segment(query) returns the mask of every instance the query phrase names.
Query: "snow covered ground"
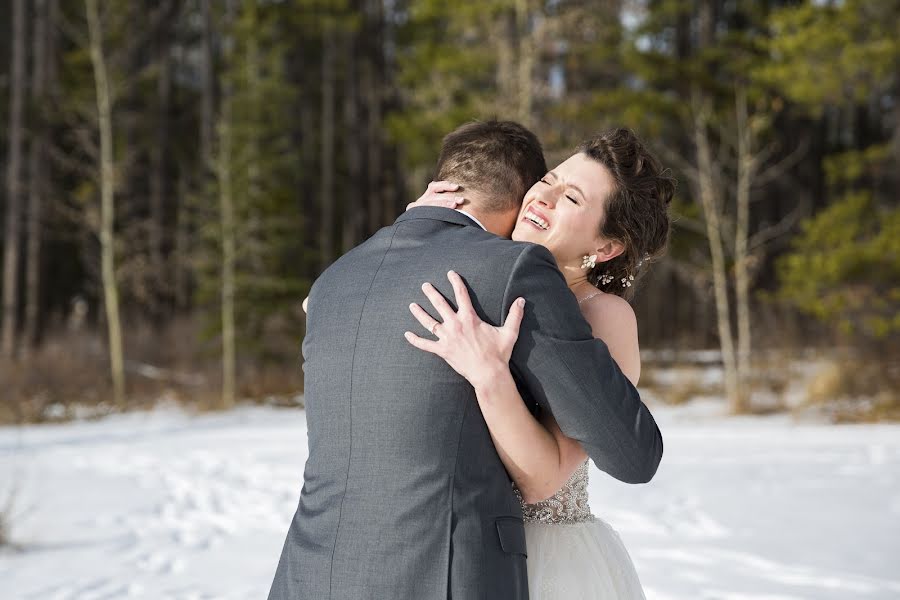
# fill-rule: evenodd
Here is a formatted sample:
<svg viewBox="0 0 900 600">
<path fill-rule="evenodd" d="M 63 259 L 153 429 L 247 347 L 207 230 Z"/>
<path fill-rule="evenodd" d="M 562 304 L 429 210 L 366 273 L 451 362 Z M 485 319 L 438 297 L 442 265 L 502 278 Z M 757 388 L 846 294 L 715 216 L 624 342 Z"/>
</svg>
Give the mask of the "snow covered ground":
<svg viewBox="0 0 900 600">
<path fill-rule="evenodd" d="M 18 481 L 13 537 L 22 550 L 0 552 L 0 598 L 41 600 L 160 599 L 262 599 L 266 594 L 299 492 L 306 449 L 304 413 L 297 409 L 243 408 L 228 413 L 188 416 L 174 408 L 120 416 L 93 422 L 0 429 L 0 504 L 10 486 Z M 694 404 L 678 409 L 654 408 L 666 441 L 665 459 L 655 480 L 647 486 L 626 486 L 592 470 L 591 497 L 593 510 L 619 530 L 631 552 L 650 599 L 809 600 L 900 598 L 900 426 L 794 425 L 785 417 L 736 419 L 716 417 L 713 410 Z"/>
</svg>

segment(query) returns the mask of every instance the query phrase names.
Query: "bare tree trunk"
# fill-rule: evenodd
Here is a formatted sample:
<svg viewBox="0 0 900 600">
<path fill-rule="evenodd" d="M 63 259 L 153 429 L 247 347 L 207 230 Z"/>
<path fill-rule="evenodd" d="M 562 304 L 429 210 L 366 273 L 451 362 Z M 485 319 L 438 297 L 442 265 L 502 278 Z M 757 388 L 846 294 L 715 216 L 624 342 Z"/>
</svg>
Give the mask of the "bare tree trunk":
<svg viewBox="0 0 900 600">
<path fill-rule="evenodd" d="M 532 11 L 532 0 L 515 0 L 517 30 L 519 43 L 517 83 L 518 99 L 517 113 L 519 121 L 526 126 L 531 126 L 533 107 L 533 82 L 532 75 L 535 63 L 535 41 L 534 36 L 530 30 Z"/>
<path fill-rule="evenodd" d="M 46 139 L 46 113 L 45 96 L 47 71 L 46 66 L 48 37 L 47 33 L 48 11 L 48 0 L 35 0 L 32 83 L 32 105 L 36 107 L 37 119 L 32 135 L 29 158 L 29 207 L 27 227 L 26 270 L 26 295 L 24 336 L 26 349 L 35 347 L 38 341 L 41 298 L 41 250 L 43 230 L 42 225 L 43 203 L 45 189 Z"/>
<path fill-rule="evenodd" d="M 369 233 L 373 233 L 390 219 L 392 215 L 381 215 L 382 201 L 382 152 L 383 148 L 382 131 L 382 105 L 383 73 L 381 66 L 383 49 L 381 36 L 383 23 L 382 0 L 368 0 L 368 44 L 369 52 L 364 64 L 363 83 L 365 91 L 368 117 L 367 158 L 368 227 Z"/>
<path fill-rule="evenodd" d="M 259 122 L 261 117 L 263 97 L 260 82 L 261 67 L 259 46 L 256 34 L 258 26 L 257 2 L 250 2 L 245 4 L 245 8 L 252 33 L 247 37 L 246 83 L 251 96 L 252 116 L 253 122 Z M 247 158 L 248 187 L 246 192 L 248 200 L 247 204 L 253 211 L 258 205 L 258 200 L 261 194 L 260 170 L 258 158 L 260 154 L 259 145 L 259 136 L 254 133 L 248 141 L 250 148 Z"/>
<path fill-rule="evenodd" d="M 697 151 L 698 173 L 698 184 L 711 257 L 715 303 L 720 347 L 723 361 L 726 395 L 731 409 L 736 412 L 741 412 L 739 386 L 730 318 L 730 308 L 728 296 L 728 276 L 721 236 L 721 225 L 719 211 L 720 201 L 716 187 L 712 155 L 708 136 L 709 100 L 702 97 L 700 90 L 694 90 L 693 95 L 694 112 L 693 135 Z"/>
<path fill-rule="evenodd" d="M 223 90 L 218 135 L 217 179 L 218 183 L 222 262 L 221 276 L 222 362 L 223 371 L 221 404 L 224 409 L 233 406 L 235 402 L 236 376 L 236 344 L 235 311 L 236 264 L 235 215 L 232 181 L 232 113 L 233 91 L 229 82 Z M 230 18 L 233 5 L 229 2 L 227 11 Z M 230 56 L 226 55 L 225 60 L 227 65 Z"/>
<path fill-rule="evenodd" d="M 201 131 L 200 142 L 204 173 L 214 168 L 213 146 L 215 101 L 215 60 L 213 42 L 214 31 L 212 11 L 209 0 L 201 0 L 203 30 L 203 82 L 201 102 Z"/>
<path fill-rule="evenodd" d="M 362 82 L 367 110 L 366 161 L 366 171 L 365 198 L 367 217 L 367 231 L 370 235 L 383 225 L 381 213 L 383 191 L 380 187 L 381 153 L 381 129 L 380 90 L 374 76 L 375 67 L 372 63 L 374 59 L 370 59 L 363 67 L 363 75 Z"/>
<path fill-rule="evenodd" d="M 502 10 L 498 16 L 496 37 L 497 43 L 496 50 L 497 60 L 496 85 L 498 92 L 497 96 L 496 109 L 498 113 L 510 113 L 516 109 L 518 101 L 518 91 L 516 87 L 515 44 L 516 23 L 514 17 L 506 10 Z"/>
<path fill-rule="evenodd" d="M 160 70 L 157 81 L 157 99 L 156 138 L 152 154 L 152 171 L 151 188 L 150 251 L 153 279 L 155 283 L 156 294 L 153 300 L 155 316 L 161 317 L 163 301 L 169 297 L 166 288 L 168 281 L 164 255 L 165 233 L 165 203 L 168 173 L 167 165 L 171 85 L 169 52 L 168 27 L 162 27 L 156 43 Z"/>
<path fill-rule="evenodd" d="M 213 18 L 213 13 L 210 0 L 200 0 L 202 35 L 202 70 L 200 112 L 200 171 L 189 178 L 183 173 L 179 174 L 179 201 L 176 216 L 174 251 L 174 264 L 175 270 L 174 283 L 175 305 L 180 310 L 188 309 L 191 298 L 191 266 L 193 219 L 193 211 L 191 205 L 187 202 L 189 186 L 205 196 L 211 175 L 217 175 L 218 169 L 213 147 L 214 143 L 216 93 L 214 40 L 215 32 Z"/>
<path fill-rule="evenodd" d="M 7 358 L 13 358 L 16 350 L 16 339 L 18 327 L 18 275 L 22 180 L 22 171 L 24 99 L 26 85 L 25 62 L 25 0 L 14 0 L 12 6 L 12 41 L 10 95 L 9 130 L 6 180 L 7 200 L 3 268 L 3 309 L 2 332 L 2 355 Z"/>
<path fill-rule="evenodd" d="M 737 171 L 735 248 L 735 264 L 734 268 L 737 324 L 737 374 L 741 396 L 737 408 L 744 410 L 750 406 L 751 396 L 750 376 L 751 372 L 751 334 L 749 258 L 748 254 L 750 195 L 750 189 L 754 168 L 754 160 L 751 152 L 752 134 L 748 122 L 746 89 L 740 85 L 736 91 L 736 116 L 738 143 Z"/>
<path fill-rule="evenodd" d="M 224 409 L 233 406 L 235 399 L 236 362 L 235 323 L 235 261 L 236 253 L 234 209 L 231 180 L 231 119 L 230 98 L 223 99 L 219 139 L 218 176 L 219 187 L 220 215 L 222 242 L 221 298 L 222 322 L 222 363 L 223 373 L 221 402 Z"/>
<path fill-rule="evenodd" d="M 322 224 L 320 243 L 320 269 L 323 270 L 329 266 L 333 260 L 335 219 L 334 202 L 334 150 L 335 128 L 335 59 L 336 49 L 334 32 L 326 31 L 323 36 L 322 73 L 321 142 L 321 184 L 320 197 Z"/>
<path fill-rule="evenodd" d="M 189 282 L 190 254 L 189 250 L 190 226 L 190 212 L 187 207 L 189 194 L 187 176 L 183 169 L 178 169 L 178 181 L 177 204 L 173 254 L 174 272 L 174 295 L 175 307 L 179 310 L 184 310 L 188 308 L 190 299 Z"/>
<path fill-rule="evenodd" d="M 728 290 L 728 274 L 722 237 L 723 225 L 721 210 L 721 191 L 716 181 L 716 175 L 709 134 L 709 130 L 712 114 L 712 101 L 695 83 L 691 90 L 693 121 L 692 135 L 697 154 L 697 180 L 711 257 L 717 327 L 723 363 L 726 398 L 732 412 L 739 413 L 745 411 L 742 401 L 734 341 L 732 333 L 730 304 Z M 701 50 L 712 42 L 716 32 L 718 0 L 704 0 L 698 6 L 698 39 L 697 50 Z"/>
<path fill-rule="evenodd" d="M 115 403 L 123 407 L 125 400 L 125 379 L 118 292 L 115 269 L 114 205 L 114 164 L 112 118 L 112 100 L 102 42 L 103 31 L 99 13 L 98 0 L 85 0 L 86 14 L 88 23 L 91 59 L 94 73 L 100 142 L 101 228 L 100 232 L 102 280 L 108 330 L 109 354 Z"/>
<path fill-rule="evenodd" d="M 344 151 L 346 156 L 349 175 L 344 195 L 343 238 L 343 252 L 348 252 L 357 243 L 364 218 L 364 208 L 362 184 L 362 147 L 356 133 L 360 131 L 358 69 L 358 59 L 356 53 L 357 43 L 355 31 L 348 31 L 345 35 L 345 51 L 346 55 L 344 100 L 344 122 L 345 138 Z"/>
<path fill-rule="evenodd" d="M 381 150 L 383 155 L 381 176 L 382 208 L 383 222 L 390 223 L 394 221 L 401 205 L 407 203 L 405 175 L 400 166 L 403 152 L 394 145 L 382 145 Z M 378 53 L 382 85 L 381 89 L 382 97 L 386 107 L 395 107 L 401 104 L 400 95 L 393 75 L 398 72 L 397 54 L 383 50 L 395 46 L 398 42 L 398 30 L 396 20 L 386 16 L 380 20 L 379 26 L 381 33 Z M 382 6 L 381 0 L 373 0 L 377 5 Z"/>
</svg>

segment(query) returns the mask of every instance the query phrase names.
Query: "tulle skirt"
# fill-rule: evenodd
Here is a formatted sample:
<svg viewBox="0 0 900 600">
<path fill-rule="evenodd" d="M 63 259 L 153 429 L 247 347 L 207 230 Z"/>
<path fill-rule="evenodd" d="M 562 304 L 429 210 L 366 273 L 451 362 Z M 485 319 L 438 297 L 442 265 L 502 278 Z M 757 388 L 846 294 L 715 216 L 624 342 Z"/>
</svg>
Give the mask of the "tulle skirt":
<svg viewBox="0 0 900 600">
<path fill-rule="evenodd" d="M 599 518 L 591 522 L 568 524 L 546 524 L 530 522 L 525 525 L 528 555 L 527 562 L 530 600 L 645 600 L 644 594 L 636 571 L 629 555 L 617 532 Z"/>
</svg>

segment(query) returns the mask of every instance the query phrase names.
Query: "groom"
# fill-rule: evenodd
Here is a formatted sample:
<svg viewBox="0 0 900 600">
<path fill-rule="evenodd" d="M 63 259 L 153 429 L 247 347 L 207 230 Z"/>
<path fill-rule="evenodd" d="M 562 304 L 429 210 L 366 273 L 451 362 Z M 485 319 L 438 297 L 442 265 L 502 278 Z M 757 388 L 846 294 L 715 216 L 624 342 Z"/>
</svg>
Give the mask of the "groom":
<svg viewBox="0 0 900 600">
<path fill-rule="evenodd" d="M 526 311 L 510 365 L 524 398 L 553 413 L 563 433 L 579 441 L 600 469 L 625 482 L 646 482 L 654 475 L 662 454 L 662 439 L 654 420 L 601 341 L 594 338 L 550 252 L 539 245 L 509 241 L 524 193 L 547 171 L 539 142 L 529 130 L 513 122 L 469 122 L 445 137 L 435 176 L 461 184 L 469 201 L 465 212 L 435 207 L 415 207 L 335 262 L 314 284 L 309 297 L 307 333 L 303 345 L 309 453 L 299 505 L 289 529 L 270 593 L 269 600 L 523 600 L 528 599 L 525 540 L 521 509 L 479 410 L 473 388 L 440 358 L 412 347 L 402 334 L 418 327 L 407 307 L 415 300 L 426 306 L 420 285 L 431 281 L 446 298 L 454 298 L 445 274 L 452 268 L 465 278 L 479 317 L 498 326 L 503 322 L 514 298 L 527 298 Z"/>
</svg>

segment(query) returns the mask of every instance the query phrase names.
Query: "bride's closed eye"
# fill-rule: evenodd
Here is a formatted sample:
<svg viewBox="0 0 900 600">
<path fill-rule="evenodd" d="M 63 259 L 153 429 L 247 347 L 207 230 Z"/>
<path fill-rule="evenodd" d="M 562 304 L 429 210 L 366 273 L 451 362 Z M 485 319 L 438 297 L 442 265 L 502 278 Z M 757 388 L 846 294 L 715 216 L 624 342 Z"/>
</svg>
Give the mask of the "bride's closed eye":
<svg viewBox="0 0 900 600">
<path fill-rule="evenodd" d="M 565 197 L 569 200 L 574 204 L 579 204 L 577 200 L 571 196 L 567 194 Z M 552 185 L 547 179 L 545 176 L 544 178 L 540 179 L 540 182 L 546 185 Z"/>
</svg>

